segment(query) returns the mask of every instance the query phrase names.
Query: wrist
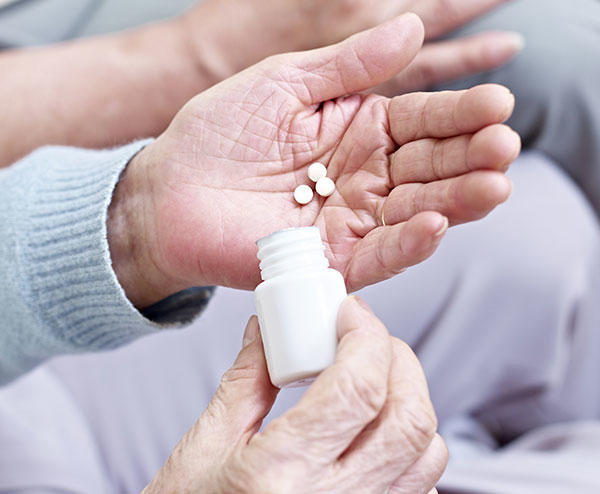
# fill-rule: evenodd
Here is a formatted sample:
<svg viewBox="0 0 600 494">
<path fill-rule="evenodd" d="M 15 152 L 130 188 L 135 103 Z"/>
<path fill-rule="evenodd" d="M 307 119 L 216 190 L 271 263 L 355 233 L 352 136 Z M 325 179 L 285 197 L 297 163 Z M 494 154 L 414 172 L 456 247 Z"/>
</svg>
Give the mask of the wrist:
<svg viewBox="0 0 600 494">
<path fill-rule="evenodd" d="M 199 79 L 193 67 L 188 45 L 178 20 L 174 19 L 143 26 L 138 29 L 121 33 L 109 41 L 114 43 L 114 56 L 118 61 L 118 68 L 121 74 L 122 86 L 127 94 L 123 98 L 123 106 L 130 109 L 124 116 L 122 125 L 129 125 L 136 130 L 125 134 L 129 140 L 149 136 L 158 136 L 165 130 L 183 105 L 207 86 L 205 82 Z M 136 108 L 135 113 L 131 114 L 131 108 Z"/>
<path fill-rule="evenodd" d="M 155 253 L 159 250 L 153 241 L 157 236 L 147 231 L 146 225 L 152 224 L 151 199 L 151 184 L 148 183 L 147 156 L 151 151 L 151 144 L 138 153 L 128 164 L 122 173 L 116 186 L 108 209 L 107 228 L 107 236 L 112 266 L 117 278 L 127 297 L 136 308 L 143 309 L 184 288 L 164 272 L 159 257 Z"/>
<path fill-rule="evenodd" d="M 309 48 L 314 44 L 307 35 L 310 31 L 310 19 L 298 6 L 289 2 L 248 2 L 244 0 L 208 0 L 191 9 L 179 19 L 182 34 L 187 44 L 187 51 L 193 61 L 196 72 L 201 79 L 207 82 L 205 88 L 233 75 L 251 65 L 273 54 Z"/>
</svg>

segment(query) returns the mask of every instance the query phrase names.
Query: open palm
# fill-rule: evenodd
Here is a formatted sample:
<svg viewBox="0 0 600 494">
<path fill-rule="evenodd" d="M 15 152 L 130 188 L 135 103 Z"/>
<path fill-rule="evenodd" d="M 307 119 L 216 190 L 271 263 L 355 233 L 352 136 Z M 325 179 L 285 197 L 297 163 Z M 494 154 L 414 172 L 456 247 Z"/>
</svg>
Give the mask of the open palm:
<svg viewBox="0 0 600 494">
<path fill-rule="evenodd" d="M 259 281 L 255 240 L 281 228 L 314 225 L 319 226 L 331 265 L 343 273 L 350 291 L 381 280 L 431 255 L 448 225 L 480 218 L 509 196 L 510 184 L 502 173 L 519 152 L 519 139 L 509 128 L 499 124 L 510 115 L 514 99 L 506 89 L 498 86 L 479 87 L 467 92 L 405 95 L 391 100 L 380 96 L 356 94 L 390 78 L 412 61 L 423 40 L 422 24 L 415 15 L 406 15 L 335 45 L 317 50 L 273 57 L 198 95 L 181 110 L 167 131 L 137 157 L 130 166 L 143 178 L 151 200 L 143 225 L 144 237 L 154 266 L 164 275 L 165 292 L 200 283 L 252 289 Z M 317 197 L 306 206 L 298 206 L 291 194 L 297 185 L 308 182 L 307 167 L 316 160 L 328 164 L 328 174 L 336 183 L 336 191 L 328 198 Z"/>
</svg>

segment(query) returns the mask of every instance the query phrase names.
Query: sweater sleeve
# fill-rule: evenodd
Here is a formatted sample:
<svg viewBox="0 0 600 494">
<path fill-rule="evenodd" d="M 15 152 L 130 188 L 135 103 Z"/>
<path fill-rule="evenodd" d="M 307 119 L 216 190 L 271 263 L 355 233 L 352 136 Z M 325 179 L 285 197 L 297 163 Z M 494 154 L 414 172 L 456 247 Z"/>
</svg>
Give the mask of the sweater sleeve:
<svg viewBox="0 0 600 494">
<path fill-rule="evenodd" d="M 113 191 L 121 173 L 130 160 L 149 141 L 140 141 L 117 149 L 99 151 L 57 147 L 42 148 L 10 167 L 0 171 L 0 308 L 0 385 L 17 377 L 47 358 L 60 354 L 111 349 L 166 327 L 187 322 L 203 308 L 205 304 L 196 304 L 196 313 L 187 309 L 181 319 L 164 314 L 165 309 L 149 315 L 155 322 L 144 316 L 129 302 L 112 269 L 107 239 L 106 218 Z M 169 303 L 165 310 L 182 311 L 178 304 Z M 198 292 L 206 298 L 210 296 L 210 289 Z"/>
</svg>

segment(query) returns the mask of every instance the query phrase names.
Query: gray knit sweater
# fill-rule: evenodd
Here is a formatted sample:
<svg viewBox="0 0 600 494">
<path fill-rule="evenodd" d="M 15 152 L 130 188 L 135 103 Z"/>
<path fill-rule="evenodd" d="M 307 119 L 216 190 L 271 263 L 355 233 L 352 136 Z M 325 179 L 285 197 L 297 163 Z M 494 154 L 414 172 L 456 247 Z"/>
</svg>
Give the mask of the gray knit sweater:
<svg viewBox="0 0 600 494">
<path fill-rule="evenodd" d="M 63 353 L 110 349 L 165 327 L 146 318 L 128 301 L 111 267 L 106 231 L 106 217 L 113 190 L 122 171 L 128 162 L 148 141 L 141 141 L 118 149 L 98 151 L 58 147 L 42 148 L 10 167 L 0 171 L 0 308 L 2 312 L 0 331 L 0 384 L 5 383 L 30 369 L 45 359 Z M 157 314 L 155 321 L 177 322 L 177 318 Z"/>
</svg>

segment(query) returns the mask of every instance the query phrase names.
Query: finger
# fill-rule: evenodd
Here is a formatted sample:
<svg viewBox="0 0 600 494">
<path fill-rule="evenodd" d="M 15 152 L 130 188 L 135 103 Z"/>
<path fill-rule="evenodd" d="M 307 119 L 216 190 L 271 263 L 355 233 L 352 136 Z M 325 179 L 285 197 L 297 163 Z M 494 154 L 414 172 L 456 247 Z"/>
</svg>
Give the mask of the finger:
<svg viewBox="0 0 600 494">
<path fill-rule="evenodd" d="M 383 213 L 386 223 L 391 225 L 404 222 L 416 214 L 425 211 L 436 211 L 448 218 L 450 225 L 454 225 L 479 219 L 487 215 L 492 209 L 506 200 L 511 193 L 512 187 L 510 180 L 503 173 L 492 171 L 476 171 L 461 176 L 423 184 L 404 184 L 393 189 L 386 199 L 382 199 Z"/>
<path fill-rule="evenodd" d="M 512 32 L 487 32 L 468 37 L 426 44 L 415 58 L 412 63 L 389 83 L 389 88 L 386 88 L 387 94 L 395 95 L 423 89 L 434 85 L 486 71 L 492 70 L 506 63 L 522 50 L 525 41 L 521 34 Z"/>
<path fill-rule="evenodd" d="M 390 175 L 394 186 L 410 182 L 429 182 L 457 176 L 471 171 L 483 169 L 506 171 L 508 167 L 517 157 L 521 148 L 521 141 L 519 135 L 507 126 L 496 124 L 485 128 L 472 135 L 466 135 L 444 139 L 423 139 L 407 143 L 391 156 Z"/>
<path fill-rule="evenodd" d="M 254 437 L 253 442 L 261 441 L 265 448 L 270 444 L 285 444 L 288 451 L 301 455 L 308 455 L 326 463 L 335 461 L 365 426 L 377 416 L 386 399 L 391 357 L 389 334 L 384 326 L 358 298 L 351 296 L 344 300 L 338 312 L 337 329 L 340 340 L 334 364 L 323 372 L 305 393 L 298 404 L 272 423 L 259 435 Z"/>
<path fill-rule="evenodd" d="M 507 88 L 494 84 L 486 84 L 462 91 L 447 91 L 431 93 L 414 93 L 398 96 L 391 100 L 389 108 L 389 117 L 391 134 L 397 145 L 401 146 L 411 141 L 424 138 L 445 138 L 468 133 L 473 133 L 489 125 L 503 122 L 508 119 L 514 108 L 514 97 Z"/>
<path fill-rule="evenodd" d="M 421 262 L 431 256 L 438 246 L 448 227 L 448 220 L 440 214 L 435 212 L 423 212 L 409 219 L 405 222 L 391 226 L 384 226 L 373 229 L 363 238 L 356 243 L 351 259 L 346 269 L 345 276 L 347 286 L 349 291 L 354 291 L 366 286 L 392 277 L 408 267 Z"/>
<path fill-rule="evenodd" d="M 220 443 L 234 443 L 241 439 L 248 438 L 257 432 L 261 425 L 264 418 L 269 412 L 277 395 L 278 389 L 271 384 L 268 374 L 257 316 L 252 316 L 248 322 L 244 333 L 243 346 L 232 367 L 223 375 L 220 385 L 199 422 L 206 421 L 210 423 L 211 434 L 219 438 Z"/>
<path fill-rule="evenodd" d="M 218 464 L 237 446 L 243 446 L 258 430 L 262 421 L 273 405 L 278 389 L 272 386 L 269 379 L 256 316 L 252 316 L 246 327 L 241 350 L 234 364 L 224 375 L 218 389 L 206 410 L 174 448 L 169 458 L 144 492 L 172 492 L 189 491 L 190 481 L 196 473 L 199 457 L 211 468 Z"/>
<path fill-rule="evenodd" d="M 409 347 L 399 339 L 392 337 L 392 362 L 389 375 L 387 399 L 378 417 L 364 429 L 340 459 L 340 466 L 343 471 L 351 472 L 358 478 L 378 479 L 380 489 L 374 489 L 375 492 L 382 492 L 406 472 L 425 454 L 436 436 L 437 420 L 429 396 L 428 388 L 422 368 L 417 358 Z M 428 492 L 438 479 L 432 478 L 411 492 Z M 431 473 L 429 465 L 422 463 L 424 476 L 433 477 L 432 473 L 437 474 L 439 469 Z"/>
<path fill-rule="evenodd" d="M 445 34 L 456 28 L 502 4 L 507 2 L 507 0 L 455 0 L 451 1 L 443 0 L 426 0 L 424 1 L 415 2 L 411 10 L 422 18 L 425 27 L 427 39 L 432 39 Z"/>
<path fill-rule="evenodd" d="M 275 62 L 272 69 L 282 76 L 269 74 L 271 78 L 278 77 L 284 78 L 286 83 L 292 83 L 297 96 L 305 105 L 316 104 L 352 93 L 368 89 L 393 77 L 410 63 L 421 47 L 423 39 L 423 27 L 419 18 L 413 14 L 405 14 L 369 30 L 354 35 L 338 44 L 310 51 L 281 55 L 272 58 Z M 281 69 L 281 63 L 286 69 L 284 73 Z M 295 78 L 289 81 L 290 74 Z M 290 65 L 294 70 L 289 70 Z"/>
<path fill-rule="evenodd" d="M 448 450 L 441 436 L 436 434 L 425 453 L 396 480 L 389 489 L 388 494 L 418 494 L 420 493 L 437 494 L 437 490 L 433 486 L 437 484 L 445 469 L 448 461 Z"/>
</svg>

